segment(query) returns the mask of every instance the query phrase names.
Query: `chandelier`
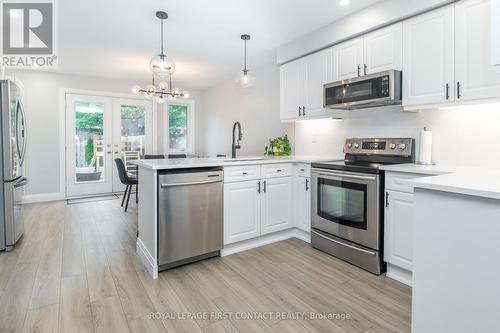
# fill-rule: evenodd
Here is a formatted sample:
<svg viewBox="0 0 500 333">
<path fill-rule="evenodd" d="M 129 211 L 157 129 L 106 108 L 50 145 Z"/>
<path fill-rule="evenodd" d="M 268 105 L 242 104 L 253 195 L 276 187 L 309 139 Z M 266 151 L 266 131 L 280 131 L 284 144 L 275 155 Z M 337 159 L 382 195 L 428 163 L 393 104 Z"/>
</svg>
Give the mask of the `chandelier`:
<svg viewBox="0 0 500 333">
<path fill-rule="evenodd" d="M 164 103 L 166 99 L 174 100 L 178 97 L 189 98 L 189 93 L 178 88 L 173 88 L 172 81 L 172 76 L 175 71 L 175 64 L 173 60 L 165 54 L 164 47 L 164 22 L 168 17 L 168 13 L 161 11 L 156 11 L 156 17 L 160 19 L 160 53 L 151 59 L 150 64 L 150 69 L 152 72 L 152 84 L 146 87 L 136 86 L 132 87 L 132 91 L 134 94 L 148 97 L 155 99 L 157 103 Z"/>
</svg>

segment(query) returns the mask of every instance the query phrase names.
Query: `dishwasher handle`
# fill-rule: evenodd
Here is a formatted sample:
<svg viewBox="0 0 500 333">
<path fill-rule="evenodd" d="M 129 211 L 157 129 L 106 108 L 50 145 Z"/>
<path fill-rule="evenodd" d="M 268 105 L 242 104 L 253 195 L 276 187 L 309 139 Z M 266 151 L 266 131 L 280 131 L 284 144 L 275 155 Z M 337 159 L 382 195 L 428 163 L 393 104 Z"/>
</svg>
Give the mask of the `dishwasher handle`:
<svg viewBox="0 0 500 333">
<path fill-rule="evenodd" d="M 213 183 L 222 182 L 222 179 L 218 179 L 214 180 L 210 180 L 193 182 L 172 183 L 165 184 L 161 184 L 160 187 L 163 188 L 175 187 L 182 186 L 188 186 L 195 185 L 208 184 Z"/>
</svg>

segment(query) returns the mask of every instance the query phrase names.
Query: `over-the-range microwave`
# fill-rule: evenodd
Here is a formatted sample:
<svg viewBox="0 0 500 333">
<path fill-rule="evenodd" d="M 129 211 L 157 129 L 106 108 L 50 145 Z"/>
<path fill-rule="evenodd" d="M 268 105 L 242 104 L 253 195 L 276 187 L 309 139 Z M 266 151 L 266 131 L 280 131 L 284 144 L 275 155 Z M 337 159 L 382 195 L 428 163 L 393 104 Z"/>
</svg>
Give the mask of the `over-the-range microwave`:
<svg viewBox="0 0 500 333">
<path fill-rule="evenodd" d="M 392 105 L 398 105 L 402 104 L 402 72 L 395 69 L 381 72 L 335 82 L 324 85 L 324 107 L 326 108 L 350 110 Z"/>
</svg>

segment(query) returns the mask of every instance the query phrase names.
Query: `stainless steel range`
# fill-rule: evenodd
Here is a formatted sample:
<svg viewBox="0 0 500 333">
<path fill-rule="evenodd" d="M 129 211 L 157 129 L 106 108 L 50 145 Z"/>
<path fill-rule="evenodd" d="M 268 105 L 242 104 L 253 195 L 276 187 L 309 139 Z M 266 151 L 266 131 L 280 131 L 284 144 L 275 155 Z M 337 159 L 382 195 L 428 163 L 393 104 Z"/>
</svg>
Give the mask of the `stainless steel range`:
<svg viewBox="0 0 500 333">
<path fill-rule="evenodd" d="M 345 157 L 344 161 L 337 161 L 317 163 L 312 163 L 312 216 L 311 243 L 313 247 L 326 252 L 376 274 L 386 272 L 382 254 L 383 246 L 383 235 L 384 173 L 378 167 L 383 164 L 413 163 L 415 159 L 414 139 L 408 138 L 397 139 L 367 138 L 365 139 L 347 139 L 344 146 Z"/>
</svg>

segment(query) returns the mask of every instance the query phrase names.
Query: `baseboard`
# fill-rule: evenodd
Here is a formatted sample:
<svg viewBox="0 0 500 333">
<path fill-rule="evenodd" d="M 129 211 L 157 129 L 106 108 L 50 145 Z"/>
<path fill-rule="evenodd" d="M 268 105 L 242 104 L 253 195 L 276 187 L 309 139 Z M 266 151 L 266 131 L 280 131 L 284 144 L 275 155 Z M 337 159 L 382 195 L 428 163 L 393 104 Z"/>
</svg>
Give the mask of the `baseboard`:
<svg viewBox="0 0 500 333">
<path fill-rule="evenodd" d="M 270 244 L 292 238 L 297 238 L 310 243 L 310 234 L 304 231 L 295 228 L 285 230 L 265 235 L 255 238 L 231 244 L 225 246 L 221 251 L 221 257 L 225 256 L 248 250 Z"/>
<path fill-rule="evenodd" d="M 35 203 L 44 202 L 57 201 L 64 200 L 65 198 L 64 194 L 58 192 L 56 193 L 51 193 L 33 194 L 29 194 L 24 196 L 24 198 L 23 202 L 26 203 Z"/>
<path fill-rule="evenodd" d="M 150 253 L 145 246 L 140 238 L 137 238 L 136 245 L 136 251 L 145 267 L 152 277 L 153 279 L 157 279 L 158 277 L 158 266 L 157 262 Z"/>
<path fill-rule="evenodd" d="M 412 285 L 412 272 L 411 272 L 407 270 L 393 265 L 388 263 L 387 265 L 387 269 L 386 276 L 392 279 L 402 283 L 411 287 Z"/>
</svg>

